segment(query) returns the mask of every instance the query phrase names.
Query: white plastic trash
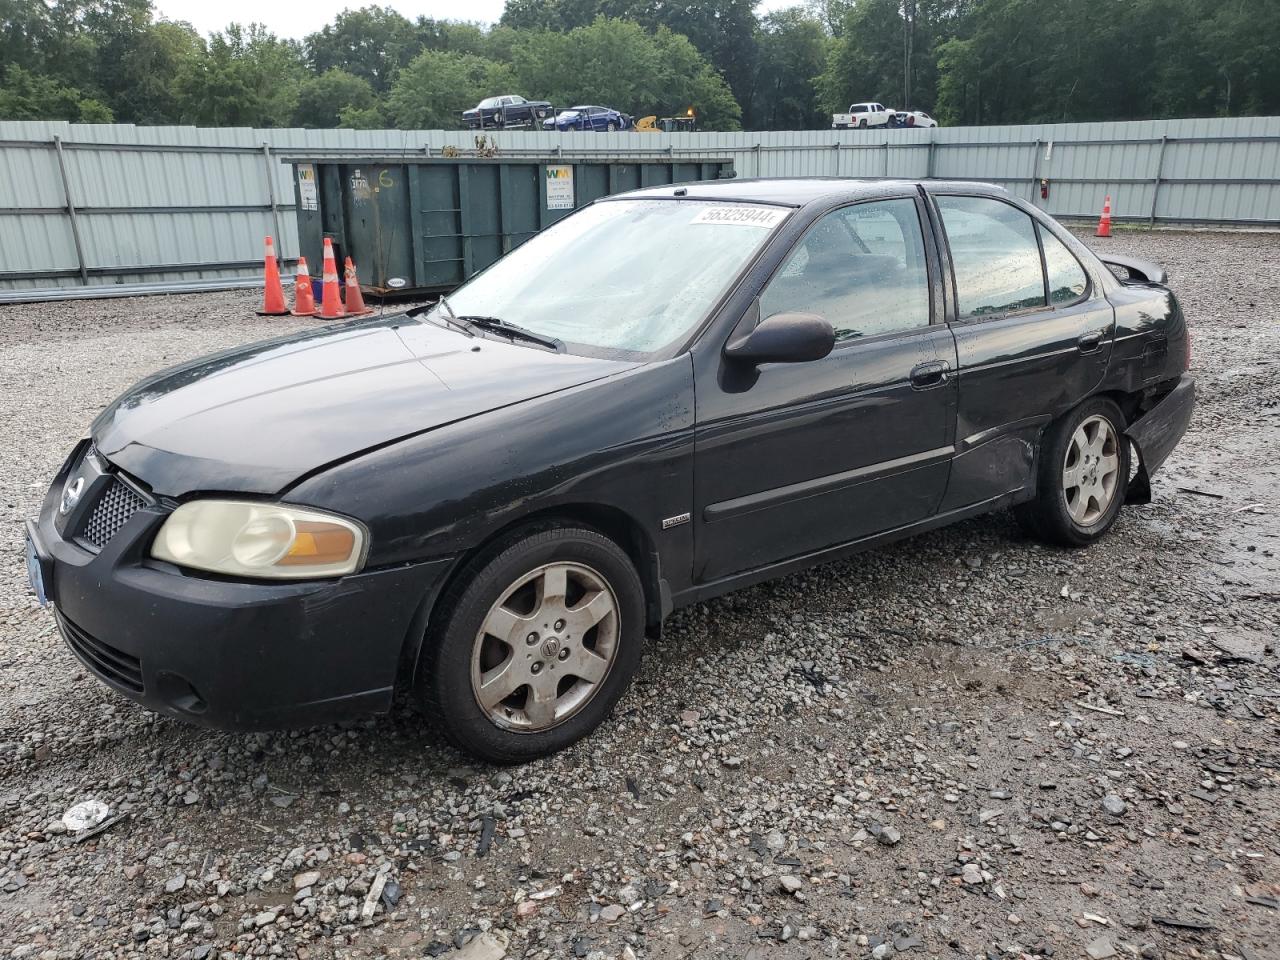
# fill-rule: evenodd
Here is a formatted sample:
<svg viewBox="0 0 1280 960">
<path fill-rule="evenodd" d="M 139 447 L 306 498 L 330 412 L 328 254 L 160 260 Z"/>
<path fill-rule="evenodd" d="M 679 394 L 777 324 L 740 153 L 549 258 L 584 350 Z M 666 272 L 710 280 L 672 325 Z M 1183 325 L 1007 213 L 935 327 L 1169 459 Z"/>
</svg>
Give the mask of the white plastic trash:
<svg viewBox="0 0 1280 960">
<path fill-rule="evenodd" d="M 98 826 L 108 817 L 109 809 L 106 804 L 98 800 L 91 799 L 76 804 L 67 810 L 62 817 L 62 822 L 68 831 L 77 833 Z"/>
</svg>

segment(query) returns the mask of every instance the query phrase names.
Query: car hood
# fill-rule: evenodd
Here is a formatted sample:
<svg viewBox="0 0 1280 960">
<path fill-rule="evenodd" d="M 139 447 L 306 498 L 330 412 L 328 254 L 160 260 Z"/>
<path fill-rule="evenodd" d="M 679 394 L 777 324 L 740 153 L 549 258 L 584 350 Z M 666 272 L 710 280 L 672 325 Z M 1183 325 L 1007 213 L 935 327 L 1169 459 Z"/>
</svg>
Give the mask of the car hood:
<svg viewBox="0 0 1280 960">
<path fill-rule="evenodd" d="M 301 333 L 216 354 L 160 372 L 134 386 L 104 410 L 94 422 L 91 435 L 100 453 L 161 495 L 177 497 L 195 491 L 230 491 L 273 495 L 315 470 L 396 440 L 630 369 L 634 362 L 582 357 L 441 328 L 403 314 Z"/>
</svg>

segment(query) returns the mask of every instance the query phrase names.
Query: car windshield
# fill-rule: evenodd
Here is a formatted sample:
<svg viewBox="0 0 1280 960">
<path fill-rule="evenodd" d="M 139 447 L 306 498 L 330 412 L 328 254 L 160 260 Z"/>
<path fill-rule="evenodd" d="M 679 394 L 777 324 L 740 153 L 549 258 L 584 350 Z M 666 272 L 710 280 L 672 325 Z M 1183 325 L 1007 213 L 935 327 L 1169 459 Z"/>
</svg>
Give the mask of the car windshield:
<svg viewBox="0 0 1280 960">
<path fill-rule="evenodd" d="M 689 336 L 698 327 L 731 282 L 790 211 L 784 208 L 759 204 L 635 199 L 596 202 L 536 235 L 447 297 L 454 315 L 493 317 L 563 341 L 571 351 L 597 355 L 639 357 L 667 348 Z M 449 315 L 438 304 L 428 315 L 443 323 Z"/>
</svg>

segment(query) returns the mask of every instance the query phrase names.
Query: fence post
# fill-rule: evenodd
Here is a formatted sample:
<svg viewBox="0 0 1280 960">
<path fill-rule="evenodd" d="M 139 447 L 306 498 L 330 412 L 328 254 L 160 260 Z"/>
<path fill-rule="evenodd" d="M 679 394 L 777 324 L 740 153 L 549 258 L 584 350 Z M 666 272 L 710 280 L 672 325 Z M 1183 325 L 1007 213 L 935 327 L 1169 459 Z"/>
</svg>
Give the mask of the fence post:
<svg viewBox="0 0 1280 960">
<path fill-rule="evenodd" d="M 926 179 L 933 179 L 935 176 L 935 148 L 936 144 L 935 135 L 931 132 L 930 139 L 928 143 L 926 170 Z"/>
<path fill-rule="evenodd" d="M 88 285 L 88 278 L 82 240 L 65 160 L 61 136 L 55 135 L 53 139 L 68 214 L 78 263 L 78 269 L 83 285 Z"/>
<path fill-rule="evenodd" d="M 841 144 L 838 140 L 833 143 L 834 157 L 834 169 L 832 175 L 838 177 L 840 174 L 840 156 L 839 152 Z"/>
<path fill-rule="evenodd" d="M 1035 206 L 1040 206 L 1036 201 L 1040 176 L 1041 150 L 1042 143 L 1041 139 L 1037 138 L 1034 144 L 1034 153 L 1032 171 L 1032 177 L 1030 197 L 1030 202 Z"/>
<path fill-rule="evenodd" d="M 285 252 L 284 239 L 282 232 L 275 188 L 275 183 L 269 143 L 263 140 L 262 147 L 267 184 L 268 200 L 274 225 L 275 237 L 279 245 L 281 259 L 287 259 Z"/>
<path fill-rule="evenodd" d="M 754 147 L 755 165 L 753 173 L 755 177 L 762 177 L 762 168 L 761 164 L 762 156 L 762 143 L 757 141 Z"/>
<path fill-rule="evenodd" d="M 1153 190 L 1149 218 L 1149 227 L 1153 227 L 1156 217 L 1156 207 L 1162 175 L 1163 162 L 1168 136 L 1162 134 L 1157 160 L 1156 171 L 1153 183 Z"/>
<path fill-rule="evenodd" d="M 886 132 L 886 139 L 883 145 L 884 149 L 883 158 L 883 176 L 887 179 L 889 175 L 889 149 L 890 145 L 888 139 L 887 140 L 888 135 Z"/>
</svg>

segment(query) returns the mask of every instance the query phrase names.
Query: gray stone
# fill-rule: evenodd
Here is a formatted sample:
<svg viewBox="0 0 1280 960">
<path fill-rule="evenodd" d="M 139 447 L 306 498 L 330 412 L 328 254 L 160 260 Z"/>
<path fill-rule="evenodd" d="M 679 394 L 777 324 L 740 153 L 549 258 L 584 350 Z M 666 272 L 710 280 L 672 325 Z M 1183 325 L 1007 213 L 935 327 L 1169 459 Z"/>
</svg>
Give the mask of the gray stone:
<svg viewBox="0 0 1280 960">
<path fill-rule="evenodd" d="M 310 887 L 314 887 L 320 880 L 321 875 L 319 871 L 308 871 L 294 875 L 293 882 L 295 891 Z"/>
<path fill-rule="evenodd" d="M 1127 810 L 1127 805 L 1121 797 L 1115 794 L 1107 794 L 1103 799 L 1102 805 L 1105 811 L 1112 816 L 1122 816 Z"/>
</svg>

